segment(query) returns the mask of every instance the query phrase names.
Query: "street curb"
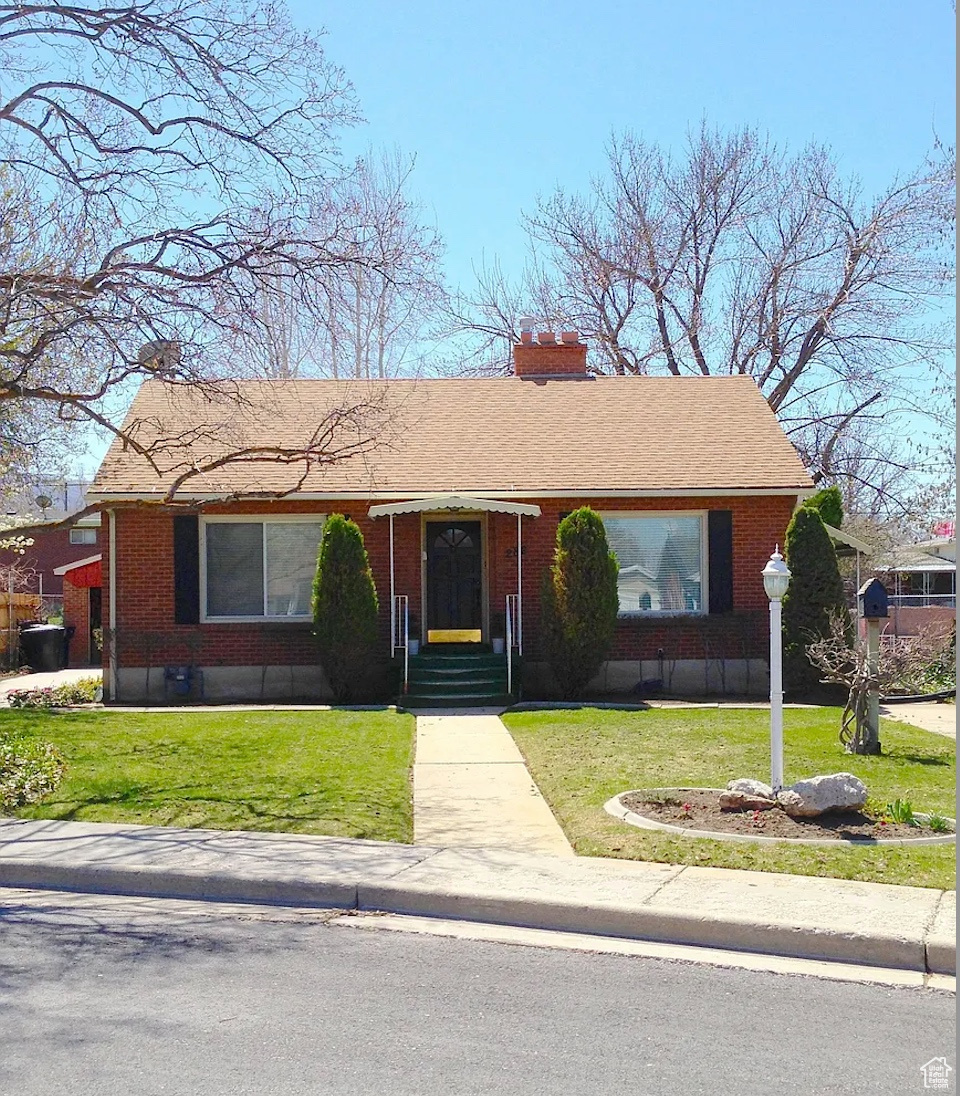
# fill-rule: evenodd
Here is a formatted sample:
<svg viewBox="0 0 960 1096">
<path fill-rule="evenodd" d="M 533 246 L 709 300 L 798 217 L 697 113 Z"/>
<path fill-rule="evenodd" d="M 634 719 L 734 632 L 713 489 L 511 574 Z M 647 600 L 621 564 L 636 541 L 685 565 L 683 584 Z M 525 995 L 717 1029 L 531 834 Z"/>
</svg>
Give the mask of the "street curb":
<svg viewBox="0 0 960 1096">
<path fill-rule="evenodd" d="M 842 962 L 896 969 L 947 974 L 955 974 L 955 944 L 940 939 L 936 944 L 889 935 L 841 935 L 829 932 L 758 923 L 741 917 L 710 918 L 638 907 L 616 908 L 504 896 L 493 897 L 464 890 L 411 887 L 387 883 L 294 882 L 266 877 L 241 880 L 223 873 L 179 871 L 147 867 L 121 868 L 86 865 L 73 868 L 35 863 L 0 863 L 0 886 L 113 895 L 324 908 L 405 914 L 722 949 L 802 959 Z"/>
<path fill-rule="evenodd" d="M 758 882 L 738 878 L 755 874 L 648 864 L 627 862 L 528 856 L 488 850 L 460 850 L 285 835 L 208 831 L 168 831 L 145 827 L 78 827 L 75 839 L 64 822 L 42 833 L 35 822 L 0 822 L 0 845 L 0 886 L 132 896 L 328 908 L 415 915 L 631 939 L 942 974 L 955 974 L 954 893 L 888 888 L 892 909 L 919 904 L 929 912 L 898 922 L 874 919 L 870 931 L 816 921 L 817 891 L 813 903 L 794 882 L 775 883 L 776 892 L 793 885 L 798 901 L 779 915 L 756 904 Z M 836 882 L 845 903 L 863 901 L 863 893 L 883 894 L 882 885 L 811 879 L 810 888 Z M 169 848 L 184 833 L 207 860 L 194 865 L 177 863 Z M 578 879 L 578 896 L 563 882 Z M 672 885 L 685 899 L 669 898 Z"/>
<path fill-rule="evenodd" d="M 264 876 L 258 879 L 240 878 L 222 872 L 174 870 L 146 865 L 134 868 L 91 865 L 70 866 L 20 861 L 12 863 L 0 860 L 0 887 L 33 888 L 98 894 L 208 901 L 225 901 L 267 905 L 357 909 L 357 884 L 334 882 L 292 881 Z"/>
<path fill-rule="evenodd" d="M 672 944 L 696 946 L 801 959 L 841 962 L 926 973 L 926 950 L 923 942 L 894 936 L 850 936 L 764 924 L 740 918 L 707 918 L 640 907 L 618 908 L 484 896 L 465 892 L 413 890 L 382 883 L 359 888 L 359 911 L 415 915 Z M 954 973 L 947 950 L 937 956 L 938 973 Z"/>
</svg>

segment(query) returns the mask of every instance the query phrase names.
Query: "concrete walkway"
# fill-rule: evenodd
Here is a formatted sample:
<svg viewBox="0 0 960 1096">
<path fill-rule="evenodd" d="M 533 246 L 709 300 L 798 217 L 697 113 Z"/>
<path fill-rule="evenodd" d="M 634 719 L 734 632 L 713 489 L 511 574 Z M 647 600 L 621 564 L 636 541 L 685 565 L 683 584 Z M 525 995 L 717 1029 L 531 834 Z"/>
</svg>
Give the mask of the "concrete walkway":
<svg viewBox="0 0 960 1096">
<path fill-rule="evenodd" d="M 500 718 L 490 710 L 472 709 L 416 716 L 416 755 L 413 774 L 415 843 L 447 847 L 503 849 L 568 857 L 575 854 L 525 766 L 522 755 Z"/>
<path fill-rule="evenodd" d="M 290 834 L 238 832 L 102 824 L 0 819 L 0 886 L 95 893 L 377 911 L 646 940 L 947 975 L 955 974 L 955 892 L 823 878 L 572 856 L 546 856 L 504 849 L 438 848 Z"/>
<path fill-rule="evenodd" d="M 957 708 L 955 704 L 935 702 L 918 702 L 912 703 L 881 705 L 880 715 L 888 719 L 900 721 L 956 740 Z"/>
<path fill-rule="evenodd" d="M 5 696 L 12 691 L 27 690 L 54 687 L 84 679 L 95 678 L 102 681 L 102 670 L 96 667 L 63 669 L 53 672 L 44 672 L 24 674 L 0 680 L 0 705 L 5 704 Z"/>
</svg>

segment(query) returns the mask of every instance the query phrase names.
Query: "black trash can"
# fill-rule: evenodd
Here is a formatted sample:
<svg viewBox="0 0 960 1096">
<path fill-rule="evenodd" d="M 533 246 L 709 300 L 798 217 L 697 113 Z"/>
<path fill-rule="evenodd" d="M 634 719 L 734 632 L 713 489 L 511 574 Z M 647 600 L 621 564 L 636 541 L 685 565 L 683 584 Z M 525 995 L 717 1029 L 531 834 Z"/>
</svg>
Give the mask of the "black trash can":
<svg viewBox="0 0 960 1096">
<path fill-rule="evenodd" d="M 21 661 L 35 672 L 52 672 L 64 668 L 66 651 L 66 629 L 59 625 L 31 622 L 21 628 L 20 639 Z"/>
</svg>

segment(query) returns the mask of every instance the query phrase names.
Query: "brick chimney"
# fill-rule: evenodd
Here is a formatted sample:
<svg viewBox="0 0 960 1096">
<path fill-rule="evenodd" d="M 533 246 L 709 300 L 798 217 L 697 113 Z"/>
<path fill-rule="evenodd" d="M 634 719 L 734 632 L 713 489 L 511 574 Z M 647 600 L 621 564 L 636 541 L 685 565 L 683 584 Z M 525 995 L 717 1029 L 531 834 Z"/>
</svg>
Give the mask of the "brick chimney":
<svg viewBox="0 0 960 1096">
<path fill-rule="evenodd" d="M 540 332 L 535 336 L 527 321 L 521 321 L 521 340 L 513 345 L 514 374 L 520 378 L 574 376 L 587 376 L 586 354 L 588 346 L 580 340 L 578 331 L 563 331 L 558 338 L 553 332 Z"/>
</svg>

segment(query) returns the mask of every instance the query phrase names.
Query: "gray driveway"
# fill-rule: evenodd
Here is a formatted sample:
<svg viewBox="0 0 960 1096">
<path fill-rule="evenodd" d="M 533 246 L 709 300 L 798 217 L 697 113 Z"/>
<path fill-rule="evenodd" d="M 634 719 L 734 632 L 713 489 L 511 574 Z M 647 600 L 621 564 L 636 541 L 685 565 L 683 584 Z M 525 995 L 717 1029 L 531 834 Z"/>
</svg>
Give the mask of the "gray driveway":
<svg viewBox="0 0 960 1096">
<path fill-rule="evenodd" d="M 96 667 L 85 667 L 87 668 L 67 669 L 53 672 L 25 674 L 0 680 L 0 706 L 6 706 L 6 695 L 12 691 L 53 687 L 74 682 L 79 680 L 93 678 L 102 680 L 102 670 Z"/>
<path fill-rule="evenodd" d="M 939 702 L 912 703 L 881 705 L 880 714 L 885 718 L 902 722 L 939 734 L 956 739 L 956 704 Z"/>
</svg>

